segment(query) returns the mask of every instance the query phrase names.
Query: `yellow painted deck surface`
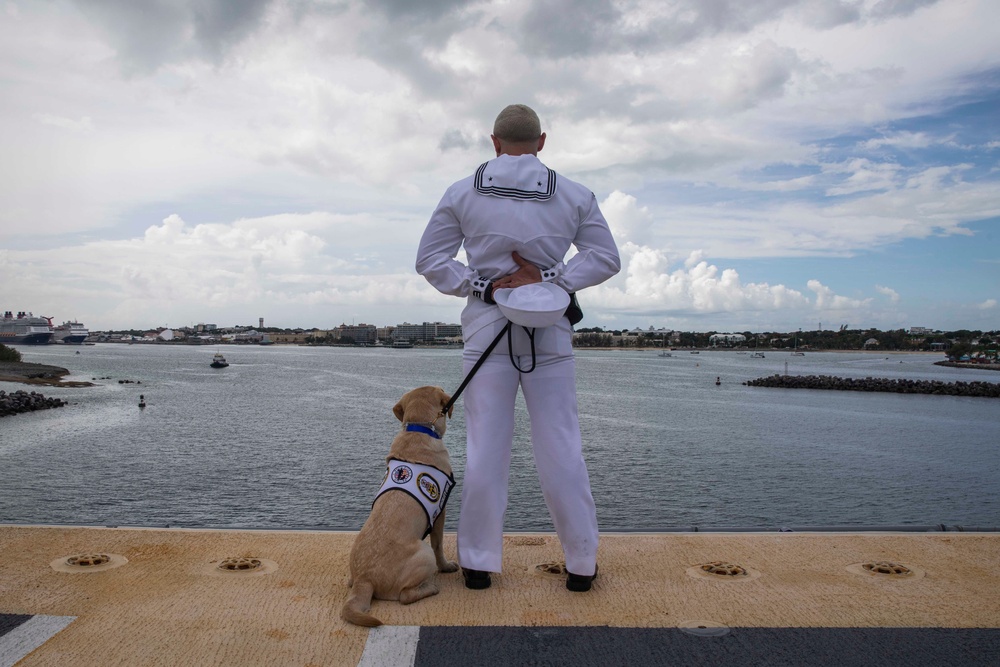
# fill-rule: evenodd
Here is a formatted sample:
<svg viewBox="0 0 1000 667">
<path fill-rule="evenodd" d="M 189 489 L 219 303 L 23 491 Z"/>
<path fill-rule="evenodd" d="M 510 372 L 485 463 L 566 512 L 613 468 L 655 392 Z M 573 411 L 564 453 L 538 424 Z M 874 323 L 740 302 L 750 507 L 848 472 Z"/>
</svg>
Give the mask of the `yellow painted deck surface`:
<svg viewBox="0 0 1000 667">
<path fill-rule="evenodd" d="M 535 566 L 563 560 L 557 539 L 552 534 L 516 534 L 505 537 L 504 570 L 486 591 L 465 590 L 459 574 L 438 575 L 440 594 L 408 606 L 377 600 L 372 612 L 387 624 L 416 626 L 467 625 L 682 627 L 697 623 L 736 627 L 1000 627 L 1000 533 L 670 533 L 666 534 L 602 534 L 599 556 L 600 572 L 592 591 L 581 595 L 565 590 L 563 577 L 543 574 Z M 24 667 L 67 665 L 355 665 L 363 652 L 368 631 L 342 622 L 338 616 L 347 592 L 347 558 L 354 533 L 0 526 L 0 613 L 77 617 L 73 622 L 17 664 Z M 63 572 L 51 565 L 80 554 L 105 554 L 127 558 L 126 564 L 103 571 Z M 242 557 L 264 559 L 274 571 L 233 573 L 219 570 L 220 560 Z M 910 575 L 874 575 L 857 566 L 884 560 L 910 568 Z M 741 566 L 748 574 L 733 576 L 703 573 L 698 566 L 718 561 Z M 455 558 L 454 534 L 446 535 L 446 554 Z"/>
</svg>

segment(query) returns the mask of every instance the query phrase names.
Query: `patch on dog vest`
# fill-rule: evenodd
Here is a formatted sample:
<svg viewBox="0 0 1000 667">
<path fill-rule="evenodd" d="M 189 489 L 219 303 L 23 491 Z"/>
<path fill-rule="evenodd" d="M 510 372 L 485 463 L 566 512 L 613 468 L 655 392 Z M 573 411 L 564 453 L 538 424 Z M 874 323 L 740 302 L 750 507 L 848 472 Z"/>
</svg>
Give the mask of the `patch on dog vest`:
<svg viewBox="0 0 1000 667">
<path fill-rule="evenodd" d="M 445 507 L 451 491 L 455 483 L 454 477 L 432 466 L 393 459 L 389 459 L 385 477 L 373 503 L 383 494 L 391 490 L 404 491 L 420 503 L 424 510 L 428 521 L 428 526 L 424 534 L 424 538 L 429 534 L 435 521 Z"/>
</svg>

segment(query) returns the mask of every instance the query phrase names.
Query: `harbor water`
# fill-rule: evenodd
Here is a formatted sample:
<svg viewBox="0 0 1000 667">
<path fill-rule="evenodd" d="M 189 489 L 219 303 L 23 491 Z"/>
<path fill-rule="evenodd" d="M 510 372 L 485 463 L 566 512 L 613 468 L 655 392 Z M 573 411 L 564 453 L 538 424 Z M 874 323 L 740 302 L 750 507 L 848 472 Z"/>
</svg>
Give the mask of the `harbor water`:
<svg viewBox="0 0 1000 667">
<path fill-rule="evenodd" d="M 20 347 L 24 360 L 68 368 L 71 380 L 93 381 L 94 388 L 36 387 L 0 382 L 3 391 L 32 390 L 69 401 L 66 407 L 0 419 L 0 523 L 237 528 L 359 529 L 385 472 L 384 460 L 399 424 L 390 410 L 405 391 L 429 383 L 453 392 L 461 382 L 461 350 L 267 346 L 100 345 Z M 775 373 L 1000 382 L 1000 373 L 934 366 L 940 355 L 910 354 L 768 352 L 764 359 L 729 351 L 676 352 L 577 350 L 577 378 L 581 426 L 601 530 L 778 529 L 783 527 L 1000 526 L 1000 403 L 996 399 L 746 387 L 742 382 Z M 506 530 L 552 530 L 532 461 L 527 413 L 519 399 Z M 448 530 L 457 525 L 464 465 L 464 416 L 460 400 L 445 436 L 458 485 L 449 502 Z M 213 353 L 222 351 L 230 367 L 210 368 Z"/>
</svg>

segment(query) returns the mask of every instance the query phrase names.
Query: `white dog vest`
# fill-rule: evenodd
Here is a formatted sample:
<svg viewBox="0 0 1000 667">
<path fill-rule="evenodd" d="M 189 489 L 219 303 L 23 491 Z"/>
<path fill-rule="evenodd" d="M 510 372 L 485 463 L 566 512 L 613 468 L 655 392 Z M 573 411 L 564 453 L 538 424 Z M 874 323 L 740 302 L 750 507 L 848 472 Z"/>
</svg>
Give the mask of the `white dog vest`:
<svg viewBox="0 0 1000 667">
<path fill-rule="evenodd" d="M 404 491 L 420 503 L 427 517 L 428 525 L 423 537 L 429 534 L 435 521 L 444 509 L 451 491 L 455 483 L 454 477 L 432 466 L 389 458 L 386 475 L 373 503 L 383 494 L 392 490 Z"/>
</svg>

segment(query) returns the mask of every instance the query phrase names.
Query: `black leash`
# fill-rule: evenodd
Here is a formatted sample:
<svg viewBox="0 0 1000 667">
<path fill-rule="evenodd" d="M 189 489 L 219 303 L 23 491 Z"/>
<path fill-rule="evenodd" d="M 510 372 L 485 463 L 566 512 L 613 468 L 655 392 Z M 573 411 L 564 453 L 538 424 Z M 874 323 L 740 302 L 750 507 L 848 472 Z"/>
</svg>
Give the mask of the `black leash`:
<svg viewBox="0 0 1000 667">
<path fill-rule="evenodd" d="M 534 340 L 535 328 L 530 329 L 522 326 L 530 341 L 531 351 L 531 367 L 526 370 L 522 369 L 514 359 L 512 344 L 512 337 L 508 335 L 508 345 L 509 357 L 512 364 L 520 373 L 529 373 L 534 370 L 536 363 Z"/>
<path fill-rule="evenodd" d="M 468 384 L 487 358 L 499 343 L 505 335 L 509 333 L 512 324 L 509 320 L 506 325 L 485 350 L 446 405 L 442 409 L 441 414 L 446 416 Z M 531 342 L 532 358 L 532 364 L 530 369 L 526 370 L 521 369 L 513 359 L 512 343 L 508 335 L 508 345 L 510 358 L 512 363 L 518 371 L 526 373 L 532 372 L 535 367 L 534 340 L 534 329 L 529 331 L 526 327 L 523 327 L 527 333 Z"/>
<path fill-rule="evenodd" d="M 509 333 L 512 322 L 508 321 L 506 325 L 486 349 L 454 394 L 442 410 L 441 415 L 447 415 L 463 391 L 489 355 L 499 343 L 503 336 Z M 509 356 L 512 364 L 519 372 L 529 373 L 534 370 L 536 363 L 534 337 L 535 329 L 522 326 L 529 338 L 531 346 L 532 365 L 528 370 L 521 369 L 514 359 L 512 339 L 508 335 L 508 346 Z M 570 293 L 570 304 L 566 311 L 565 315 L 569 320 L 571 325 L 575 325 L 584 318 L 575 293 Z"/>
</svg>

